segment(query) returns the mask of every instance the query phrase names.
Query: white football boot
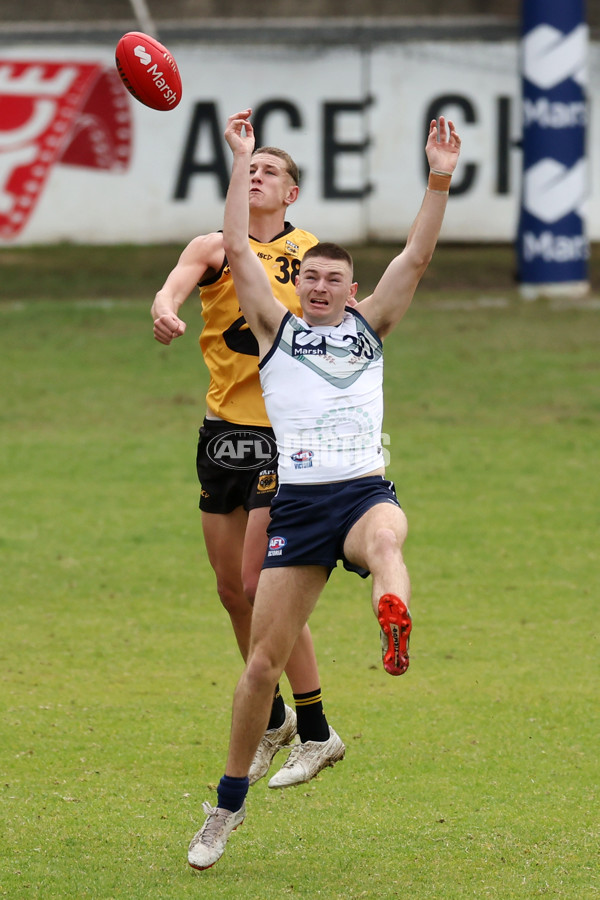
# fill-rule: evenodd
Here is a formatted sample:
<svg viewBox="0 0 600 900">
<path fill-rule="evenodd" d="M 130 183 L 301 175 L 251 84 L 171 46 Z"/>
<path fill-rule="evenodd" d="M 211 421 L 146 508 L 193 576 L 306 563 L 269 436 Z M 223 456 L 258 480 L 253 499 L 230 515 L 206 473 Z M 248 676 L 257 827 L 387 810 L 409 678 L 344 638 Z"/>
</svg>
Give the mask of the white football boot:
<svg viewBox="0 0 600 900">
<path fill-rule="evenodd" d="M 325 742 L 309 741 L 294 745 L 287 760 L 279 771 L 269 780 L 268 788 L 282 788 L 307 782 L 317 775 L 325 767 L 332 766 L 345 756 L 345 745 L 330 725 L 330 738 Z"/>
<path fill-rule="evenodd" d="M 229 836 L 244 820 L 246 813 L 245 801 L 239 810 L 234 812 L 221 808 L 211 806 L 208 802 L 203 802 L 203 809 L 207 817 L 202 827 L 195 835 L 190 843 L 188 851 L 188 859 L 189 865 L 196 869 L 201 870 L 209 868 L 217 862 L 223 854 Z"/>
<path fill-rule="evenodd" d="M 251 765 L 248 776 L 250 785 L 254 784 L 267 773 L 274 756 L 281 748 L 291 745 L 296 734 L 296 713 L 290 708 L 285 705 L 285 719 L 283 724 L 278 728 L 267 730 L 262 738 Z"/>
</svg>

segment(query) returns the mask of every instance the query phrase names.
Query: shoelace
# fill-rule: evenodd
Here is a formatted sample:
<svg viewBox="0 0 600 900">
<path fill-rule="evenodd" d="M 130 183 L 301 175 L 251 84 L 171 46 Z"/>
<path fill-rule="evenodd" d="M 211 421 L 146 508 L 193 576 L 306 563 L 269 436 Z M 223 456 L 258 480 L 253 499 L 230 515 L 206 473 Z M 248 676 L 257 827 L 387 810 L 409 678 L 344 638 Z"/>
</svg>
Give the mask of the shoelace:
<svg viewBox="0 0 600 900">
<path fill-rule="evenodd" d="M 276 746 L 279 746 L 276 735 L 270 737 L 265 733 L 261 740 L 262 744 L 272 748 Z"/>
<path fill-rule="evenodd" d="M 217 836 L 224 823 L 225 817 L 219 814 L 216 807 L 212 807 L 208 801 L 204 801 L 202 807 L 205 814 L 211 818 L 207 819 L 199 837 L 199 841 L 204 844 L 210 843 L 215 836 Z"/>
<path fill-rule="evenodd" d="M 320 752 L 320 748 L 315 746 L 309 748 L 307 752 L 306 748 L 306 744 L 294 744 L 287 760 L 281 768 L 291 768 L 296 762 L 298 758 L 302 754 L 304 761 L 308 761 L 313 758 L 316 754 Z"/>
</svg>

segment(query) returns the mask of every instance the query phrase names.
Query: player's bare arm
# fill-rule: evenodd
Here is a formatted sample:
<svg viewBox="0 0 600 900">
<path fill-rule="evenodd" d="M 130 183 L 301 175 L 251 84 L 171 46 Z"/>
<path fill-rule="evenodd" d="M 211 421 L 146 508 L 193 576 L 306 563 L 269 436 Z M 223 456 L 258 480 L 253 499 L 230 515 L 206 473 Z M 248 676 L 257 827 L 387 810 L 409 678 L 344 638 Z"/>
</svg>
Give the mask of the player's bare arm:
<svg viewBox="0 0 600 900">
<path fill-rule="evenodd" d="M 185 322 L 178 317 L 179 309 L 197 285 L 206 275 L 215 274 L 220 270 L 224 259 L 223 236 L 220 232 L 198 236 L 190 242 L 181 254 L 177 264 L 167 278 L 164 285 L 157 293 L 151 309 L 151 314 L 154 321 L 154 338 L 167 346 L 173 339 L 182 335 L 186 328 Z"/>
<path fill-rule="evenodd" d="M 248 324 L 257 339 L 261 358 L 269 349 L 287 310 L 273 295 L 269 281 L 262 264 L 252 250 L 248 241 L 249 219 L 249 193 L 250 163 L 255 141 L 253 129 L 250 120 L 251 110 L 247 109 L 229 117 L 225 133 L 225 137 L 233 153 L 233 166 L 225 205 L 223 235 L 225 251 L 231 270 L 239 303 Z"/>
<path fill-rule="evenodd" d="M 439 122 L 432 119 L 425 149 L 431 172 L 435 176 L 431 182 L 434 187 L 427 190 L 420 210 L 411 228 L 403 251 L 390 263 L 371 296 L 360 303 L 360 311 L 381 338 L 389 333 L 405 314 L 410 305 L 417 286 L 431 259 L 438 239 L 447 203 L 450 178 L 455 169 L 459 157 L 461 141 L 452 122 L 440 117 Z"/>
</svg>

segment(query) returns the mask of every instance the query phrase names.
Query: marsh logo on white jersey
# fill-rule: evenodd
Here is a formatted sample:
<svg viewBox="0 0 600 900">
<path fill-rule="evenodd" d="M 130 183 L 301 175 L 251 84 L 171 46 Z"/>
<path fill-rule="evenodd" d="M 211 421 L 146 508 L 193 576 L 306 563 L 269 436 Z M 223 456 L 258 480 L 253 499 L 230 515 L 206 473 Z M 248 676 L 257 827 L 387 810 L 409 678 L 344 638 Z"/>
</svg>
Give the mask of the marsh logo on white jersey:
<svg viewBox="0 0 600 900">
<path fill-rule="evenodd" d="M 299 356 L 318 355 L 326 355 L 326 339 L 324 335 L 319 335 L 310 331 L 294 331 L 292 339 L 292 355 L 295 357 Z"/>
<path fill-rule="evenodd" d="M 544 90 L 555 87 L 570 77 L 581 86 L 586 83 L 586 49 L 588 30 L 586 25 L 582 24 L 573 29 L 568 35 L 548 24 L 541 24 L 529 32 L 523 40 L 523 71 L 526 78 L 540 89 Z"/>
</svg>

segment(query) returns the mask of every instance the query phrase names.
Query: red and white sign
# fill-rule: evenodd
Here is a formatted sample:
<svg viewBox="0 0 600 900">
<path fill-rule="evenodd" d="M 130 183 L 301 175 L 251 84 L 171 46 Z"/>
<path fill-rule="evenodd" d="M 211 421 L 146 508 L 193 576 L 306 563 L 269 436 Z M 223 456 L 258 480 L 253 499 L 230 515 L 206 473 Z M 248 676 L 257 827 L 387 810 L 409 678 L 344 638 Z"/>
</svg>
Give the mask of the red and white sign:
<svg viewBox="0 0 600 900">
<path fill-rule="evenodd" d="M 131 153 L 131 131 L 130 102 L 116 71 L 99 64 L 46 61 L 40 59 L 26 58 L 0 62 L 0 238 L 10 240 L 20 233 L 32 215 L 53 167 L 60 163 L 92 169 L 123 171 L 128 167 Z"/>
</svg>

